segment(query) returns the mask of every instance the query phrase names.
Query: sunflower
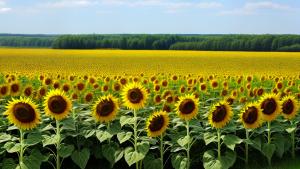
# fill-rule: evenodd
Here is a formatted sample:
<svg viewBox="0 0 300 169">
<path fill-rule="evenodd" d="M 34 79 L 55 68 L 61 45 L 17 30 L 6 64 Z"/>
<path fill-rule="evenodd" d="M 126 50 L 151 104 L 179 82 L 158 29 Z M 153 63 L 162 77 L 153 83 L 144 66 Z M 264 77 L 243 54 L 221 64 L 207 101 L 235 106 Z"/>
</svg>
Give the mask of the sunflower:
<svg viewBox="0 0 300 169">
<path fill-rule="evenodd" d="M 2 85 L 4 86 L 0 86 L 0 96 L 6 96 L 9 92 L 9 87 L 6 85 Z"/>
<path fill-rule="evenodd" d="M 148 119 L 146 123 L 146 130 L 149 137 L 156 137 L 162 135 L 166 130 L 168 126 L 169 122 L 169 117 L 167 113 L 168 112 L 162 111 L 157 111 L 159 112 L 154 112 Z"/>
<path fill-rule="evenodd" d="M 104 96 L 100 97 L 96 103 L 94 104 L 92 114 L 97 121 L 100 122 L 107 122 L 112 121 L 116 117 L 119 107 L 118 103 L 118 99 L 112 96 L 113 95 L 107 95 L 109 96 Z"/>
<path fill-rule="evenodd" d="M 11 96 L 15 96 L 19 95 L 19 93 L 21 89 L 20 84 L 17 82 L 13 83 L 10 85 L 10 94 Z"/>
<path fill-rule="evenodd" d="M 231 119 L 231 118 L 233 115 L 232 109 L 229 104 L 225 101 L 222 101 L 214 105 L 213 106 L 209 114 L 208 118 L 211 125 L 212 126 L 216 128 L 223 128 Z"/>
<path fill-rule="evenodd" d="M 275 119 L 280 112 L 281 110 L 281 106 L 280 104 L 278 95 L 272 94 L 266 94 L 261 98 L 260 103 L 260 107 L 262 110 L 262 116 L 263 120 L 270 122 L 271 121 Z"/>
<path fill-rule="evenodd" d="M 245 128 L 249 129 L 253 129 L 257 128 L 261 125 L 262 121 L 262 111 L 258 104 L 252 103 L 250 103 L 245 106 L 245 108 L 241 111 L 240 118 L 240 119 L 243 124 Z"/>
<path fill-rule="evenodd" d="M 185 120 L 189 120 L 193 118 L 197 115 L 198 111 L 198 106 L 199 102 L 198 99 L 196 99 L 194 95 L 190 94 L 191 95 L 187 95 L 179 97 L 179 101 L 175 104 L 176 110 L 177 113 L 180 118 Z"/>
<path fill-rule="evenodd" d="M 7 109 L 4 113 L 4 115 L 7 115 L 7 117 L 10 123 L 14 124 L 16 126 L 20 129 L 25 130 L 29 130 L 34 128 L 40 123 L 41 117 L 40 119 L 40 114 L 37 108 L 37 105 L 29 98 L 22 98 L 22 97 L 19 99 L 12 99 L 12 101 L 10 101 L 6 107 Z"/>
<path fill-rule="evenodd" d="M 24 88 L 23 93 L 26 97 L 28 97 L 32 95 L 33 94 L 33 90 L 32 86 L 28 86 Z"/>
<path fill-rule="evenodd" d="M 294 96 L 285 96 L 282 100 L 282 114 L 285 118 L 290 120 L 294 118 L 297 115 L 299 107 L 298 108 L 298 103 Z"/>
<path fill-rule="evenodd" d="M 123 88 L 123 89 L 122 93 L 121 93 L 123 101 L 125 106 L 130 109 L 137 110 L 141 108 L 143 108 L 146 103 L 148 96 L 148 94 L 146 90 L 141 84 L 137 83 L 132 83 L 127 85 Z"/>
<path fill-rule="evenodd" d="M 57 120 L 61 120 L 67 117 L 68 114 L 72 107 L 72 103 L 68 97 L 62 91 L 58 90 L 52 90 L 46 95 L 44 103 L 45 111 L 46 115 L 47 115 Z"/>
</svg>

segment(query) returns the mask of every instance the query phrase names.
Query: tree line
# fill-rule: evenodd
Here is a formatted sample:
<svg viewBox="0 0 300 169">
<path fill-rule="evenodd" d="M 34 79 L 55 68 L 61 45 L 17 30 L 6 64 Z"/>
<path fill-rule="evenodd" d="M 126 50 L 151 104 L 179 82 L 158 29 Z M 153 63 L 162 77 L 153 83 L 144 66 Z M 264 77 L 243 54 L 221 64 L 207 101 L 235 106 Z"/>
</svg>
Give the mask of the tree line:
<svg viewBox="0 0 300 169">
<path fill-rule="evenodd" d="M 300 35 L 226 35 L 182 35 L 184 34 L 176 35 L 165 35 L 159 34 L 153 35 L 145 34 L 141 34 L 101 35 L 97 34 L 87 35 L 51 35 L 53 36 L 40 35 L 24 36 L 20 35 L 4 36 L 0 34 L 0 46 L 31 47 L 47 47 L 57 49 L 131 49 L 142 50 L 146 49 L 151 50 L 202 50 L 225 51 L 300 51 Z"/>
</svg>

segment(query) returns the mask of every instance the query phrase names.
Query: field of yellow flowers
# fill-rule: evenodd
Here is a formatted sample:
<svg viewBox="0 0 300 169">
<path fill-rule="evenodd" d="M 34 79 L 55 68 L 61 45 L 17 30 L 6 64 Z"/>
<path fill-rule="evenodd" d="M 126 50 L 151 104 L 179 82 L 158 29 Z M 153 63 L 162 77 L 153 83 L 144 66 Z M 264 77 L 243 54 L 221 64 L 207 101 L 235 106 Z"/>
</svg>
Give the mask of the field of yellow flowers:
<svg viewBox="0 0 300 169">
<path fill-rule="evenodd" d="M 299 167 L 299 138 L 300 62 L 300 53 L 242 52 L 151 51 L 111 50 L 63 50 L 41 49 L 18 49 L 0 48 L 0 169 L 107 169 L 111 168 L 160 169 L 188 169 L 269 168 L 290 169 Z"/>
</svg>

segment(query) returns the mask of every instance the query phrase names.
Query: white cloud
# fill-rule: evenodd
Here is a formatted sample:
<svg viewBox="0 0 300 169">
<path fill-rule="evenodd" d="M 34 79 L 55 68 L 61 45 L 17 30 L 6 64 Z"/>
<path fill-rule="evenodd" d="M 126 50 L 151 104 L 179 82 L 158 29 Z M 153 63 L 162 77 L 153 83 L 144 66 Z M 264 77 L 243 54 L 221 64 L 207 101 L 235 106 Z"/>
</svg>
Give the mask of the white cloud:
<svg viewBox="0 0 300 169">
<path fill-rule="evenodd" d="M 92 5 L 97 1 L 85 0 L 58 0 L 60 1 L 49 2 L 42 4 L 39 5 L 39 6 L 51 8 L 62 8 L 79 7 L 84 7 Z"/>
<path fill-rule="evenodd" d="M 245 4 L 245 5 L 240 8 L 233 9 L 231 10 L 222 11 L 221 10 L 220 15 L 249 15 L 258 14 L 256 13 L 260 10 L 290 10 L 292 9 L 290 6 L 283 4 L 276 3 L 268 1 L 265 1 L 261 2 L 249 2 Z"/>
<path fill-rule="evenodd" d="M 0 0 L 0 13 L 6 13 L 12 10 L 12 9 L 6 6 L 6 1 L 2 0 Z"/>
</svg>

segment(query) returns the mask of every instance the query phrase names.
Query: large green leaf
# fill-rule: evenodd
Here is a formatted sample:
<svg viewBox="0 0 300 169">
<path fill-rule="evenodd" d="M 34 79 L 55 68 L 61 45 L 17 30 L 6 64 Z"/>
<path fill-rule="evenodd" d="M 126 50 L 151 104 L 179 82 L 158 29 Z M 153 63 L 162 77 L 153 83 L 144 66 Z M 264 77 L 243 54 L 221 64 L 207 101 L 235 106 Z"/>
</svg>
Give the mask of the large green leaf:
<svg viewBox="0 0 300 169">
<path fill-rule="evenodd" d="M 46 156 L 42 154 L 41 153 L 39 150 L 35 149 L 31 152 L 30 156 L 25 156 L 23 162 L 24 163 L 20 166 L 23 166 L 20 168 L 24 169 L 22 168 L 35 169 L 40 169 L 40 167 L 42 163 L 42 162 L 46 162 L 48 160 L 49 156 Z"/>
<path fill-rule="evenodd" d="M 11 141 L 12 136 L 8 134 L 4 133 L 0 133 L 0 143 L 5 143 L 3 142 Z"/>
<path fill-rule="evenodd" d="M 43 145 L 43 147 L 47 146 L 48 145 L 53 145 L 57 143 L 57 141 L 58 137 L 55 135 L 47 136 L 49 135 L 42 135 L 43 139 L 42 141 Z"/>
<path fill-rule="evenodd" d="M 96 136 L 101 143 L 106 140 L 111 139 L 113 135 L 106 131 L 105 131 L 100 130 L 96 131 Z"/>
<path fill-rule="evenodd" d="M 263 155 L 269 159 L 267 160 L 271 160 L 271 159 L 275 151 L 276 148 L 277 147 L 273 144 L 264 143 L 262 147 L 262 153 L 265 154 Z"/>
<path fill-rule="evenodd" d="M 230 134 L 222 136 L 223 141 L 228 148 L 234 151 L 235 145 L 238 144 L 242 143 L 243 140 L 238 137 L 238 136 Z"/>
<path fill-rule="evenodd" d="M 58 151 L 59 156 L 65 158 L 70 156 L 74 150 L 74 145 L 60 144 L 60 147 Z"/>
<path fill-rule="evenodd" d="M 4 148 L 5 148 L 7 152 L 11 153 L 18 152 L 20 151 L 21 145 L 20 143 L 11 142 L 7 142 L 4 144 Z"/>
<path fill-rule="evenodd" d="M 261 143 L 262 145 L 261 138 L 259 137 L 254 138 L 256 139 L 250 140 L 251 144 L 249 144 L 249 145 L 258 150 L 261 151 Z"/>
<path fill-rule="evenodd" d="M 82 169 L 84 169 L 86 166 L 90 156 L 90 152 L 89 149 L 85 148 L 81 150 L 77 150 L 73 151 L 73 152 L 71 156 L 71 158 L 75 164 L 76 164 Z"/>
<path fill-rule="evenodd" d="M 145 169 L 156 169 L 160 168 L 161 164 L 161 159 L 159 159 L 161 158 L 157 159 L 151 154 L 149 154 L 144 158 L 143 162 L 144 166 Z"/>
<path fill-rule="evenodd" d="M 41 134 L 42 133 L 29 133 L 27 136 L 27 137 L 24 142 L 25 142 L 26 145 L 30 145 L 31 146 L 37 144 L 43 140 L 43 138 Z"/>
<path fill-rule="evenodd" d="M 191 137 L 187 136 L 185 136 L 183 137 L 178 139 L 177 142 L 181 147 L 185 147 L 190 141 L 191 143 Z"/>
<path fill-rule="evenodd" d="M 75 123 L 74 119 L 72 118 L 66 118 L 65 120 L 61 121 L 62 127 L 61 129 L 64 130 L 76 130 Z"/>
<path fill-rule="evenodd" d="M 230 150 L 226 151 L 224 155 L 222 157 L 221 155 L 220 161 L 217 157 L 216 154 L 213 150 L 209 150 L 205 152 L 203 156 L 203 164 L 205 169 L 227 169 L 231 167 L 232 167 L 236 160 L 236 154 L 235 152 Z"/>
<path fill-rule="evenodd" d="M 136 118 L 129 116 L 122 116 L 120 117 L 120 121 L 121 127 L 122 127 L 127 124 L 134 124 L 136 119 Z"/>
<path fill-rule="evenodd" d="M 120 143 L 121 144 L 130 139 L 132 135 L 132 132 L 121 132 L 117 134 L 117 137 Z"/>
<path fill-rule="evenodd" d="M 120 160 L 123 156 L 124 152 L 117 144 L 113 143 L 109 144 L 102 145 L 102 152 L 104 157 L 110 162 L 111 166 L 111 168 L 112 168 L 114 164 Z"/>
<path fill-rule="evenodd" d="M 206 132 L 208 133 L 204 133 L 203 138 L 205 142 L 206 145 L 210 144 L 212 142 L 217 142 L 218 140 L 217 141 L 217 137 L 214 133 L 210 132 Z"/>
<path fill-rule="evenodd" d="M 172 166 L 176 169 L 186 169 L 187 167 L 187 158 L 184 156 L 180 154 L 176 154 L 178 155 L 172 156 L 171 163 L 172 161 Z"/>
<path fill-rule="evenodd" d="M 124 153 L 125 160 L 130 167 L 133 164 L 138 162 L 139 161 L 140 161 L 145 158 L 145 157 L 149 150 L 150 146 L 148 142 L 142 142 L 137 144 L 137 151 L 135 151 L 133 147 L 127 147 L 125 150 L 125 155 Z"/>
</svg>

